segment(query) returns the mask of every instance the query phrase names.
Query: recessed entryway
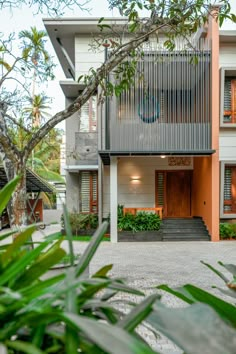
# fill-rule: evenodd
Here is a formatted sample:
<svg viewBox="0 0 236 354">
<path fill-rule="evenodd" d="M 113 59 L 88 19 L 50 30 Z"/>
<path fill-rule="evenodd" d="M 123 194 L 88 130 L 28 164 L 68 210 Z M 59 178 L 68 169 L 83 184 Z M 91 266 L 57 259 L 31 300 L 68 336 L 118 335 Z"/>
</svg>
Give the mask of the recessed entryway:
<svg viewBox="0 0 236 354">
<path fill-rule="evenodd" d="M 164 217 L 191 217 L 191 188 L 192 172 L 188 170 L 179 170 L 175 171 L 156 171 L 156 206 L 163 206 L 163 213 Z"/>
</svg>

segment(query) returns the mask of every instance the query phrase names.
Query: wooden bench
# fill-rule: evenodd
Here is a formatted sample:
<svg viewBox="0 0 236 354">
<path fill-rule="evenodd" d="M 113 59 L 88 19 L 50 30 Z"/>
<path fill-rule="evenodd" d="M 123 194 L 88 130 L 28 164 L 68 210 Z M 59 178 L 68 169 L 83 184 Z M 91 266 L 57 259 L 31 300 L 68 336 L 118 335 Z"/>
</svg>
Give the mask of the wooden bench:
<svg viewBox="0 0 236 354">
<path fill-rule="evenodd" d="M 140 207 L 136 208 L 123 208 L 124 215 L 125 214 L 130 213 L 128 214 L 136 215 L 137 211 L 153 211 L 160 216 L 160 219 L 162 219 L 163 209 L 162 207 L 149 208 L 143 207 Z"/>
</svg>

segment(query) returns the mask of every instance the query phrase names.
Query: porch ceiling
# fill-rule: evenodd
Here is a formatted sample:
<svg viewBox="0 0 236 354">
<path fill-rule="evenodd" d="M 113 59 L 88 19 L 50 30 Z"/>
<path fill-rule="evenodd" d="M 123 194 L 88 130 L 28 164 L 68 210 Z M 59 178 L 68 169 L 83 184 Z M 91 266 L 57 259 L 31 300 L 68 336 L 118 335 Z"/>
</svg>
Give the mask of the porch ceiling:
<svg viewBox="0 0 236 354">
<path fill-rule="evenodd" d="M 170 156 L 209 156 L 216 152 L 216 150 L 207 150 L 195 151 L 197 150 L 191 151 L 192 150 L 184 151 L 145 151 L 147 152 L 141 151 L 131 151 L 127 152 L 121 151 L 111 151 L 105 150 L 107 151 L 98 151 L 99 154 L 102 160 L 104 165 L 110 165 L 110 157 L 113 156 L 159 156 L 163 155 Z"/>
</svg>

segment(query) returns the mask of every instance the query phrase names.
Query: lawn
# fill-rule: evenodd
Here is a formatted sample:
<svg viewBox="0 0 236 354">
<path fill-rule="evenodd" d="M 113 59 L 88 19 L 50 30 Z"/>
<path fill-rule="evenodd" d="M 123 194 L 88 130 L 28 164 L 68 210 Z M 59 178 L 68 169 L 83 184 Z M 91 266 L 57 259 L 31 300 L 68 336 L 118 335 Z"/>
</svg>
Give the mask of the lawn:
<svg viewBox="0 0 236 354">
<path fill-rule="evenodd" d="M 87 235 L 80 236 L 76 235 L 78 236 L 73 235 L 73 241 L 88 242 L 91 240 L 92 236 L 85 236 Z M 61 232 L 57 232 L 59 233 L 55 233 L 55 237 L 56 236 L 60 237 L 61 236 L 65 237 L 65 240 L 69 239 L 64 235 L 61 234 Z M 102 241 L 110 241 L 110 236 L 103 236 Z"/>
</svg>

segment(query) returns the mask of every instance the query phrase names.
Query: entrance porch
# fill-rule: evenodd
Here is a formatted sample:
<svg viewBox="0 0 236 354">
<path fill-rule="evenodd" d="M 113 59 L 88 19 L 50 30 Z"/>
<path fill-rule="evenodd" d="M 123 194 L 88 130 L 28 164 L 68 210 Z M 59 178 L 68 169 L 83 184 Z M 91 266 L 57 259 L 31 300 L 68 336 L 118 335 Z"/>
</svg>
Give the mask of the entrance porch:
<svg viewBox="0 0 236 354">
<path fill-rule="evenodd" d="M 189 218 L 200 217 L 204 222 L 211 237 L 211 241 L 219 241 L 219 235 L 218 227 L 219 223 L 219 204 L 215 202 L 218 198 L 219 190 L 214 190 L 214 186 L 219 185 L 219 181 L 218 172 L 219 166 L 214 164 L 213 156 L 165 156 L 165 159 L 158 156 L 140 156 L 120 157 L 112 156 L 110 166 L 104 166 L 103 181 L 103 218 L 110 212 L 111 220 L 111 238 L 112 242 L 117 242 L 117 204 L 123 205 L 126 208 L 163 208 L 163 218 Z"/>
</svg>

